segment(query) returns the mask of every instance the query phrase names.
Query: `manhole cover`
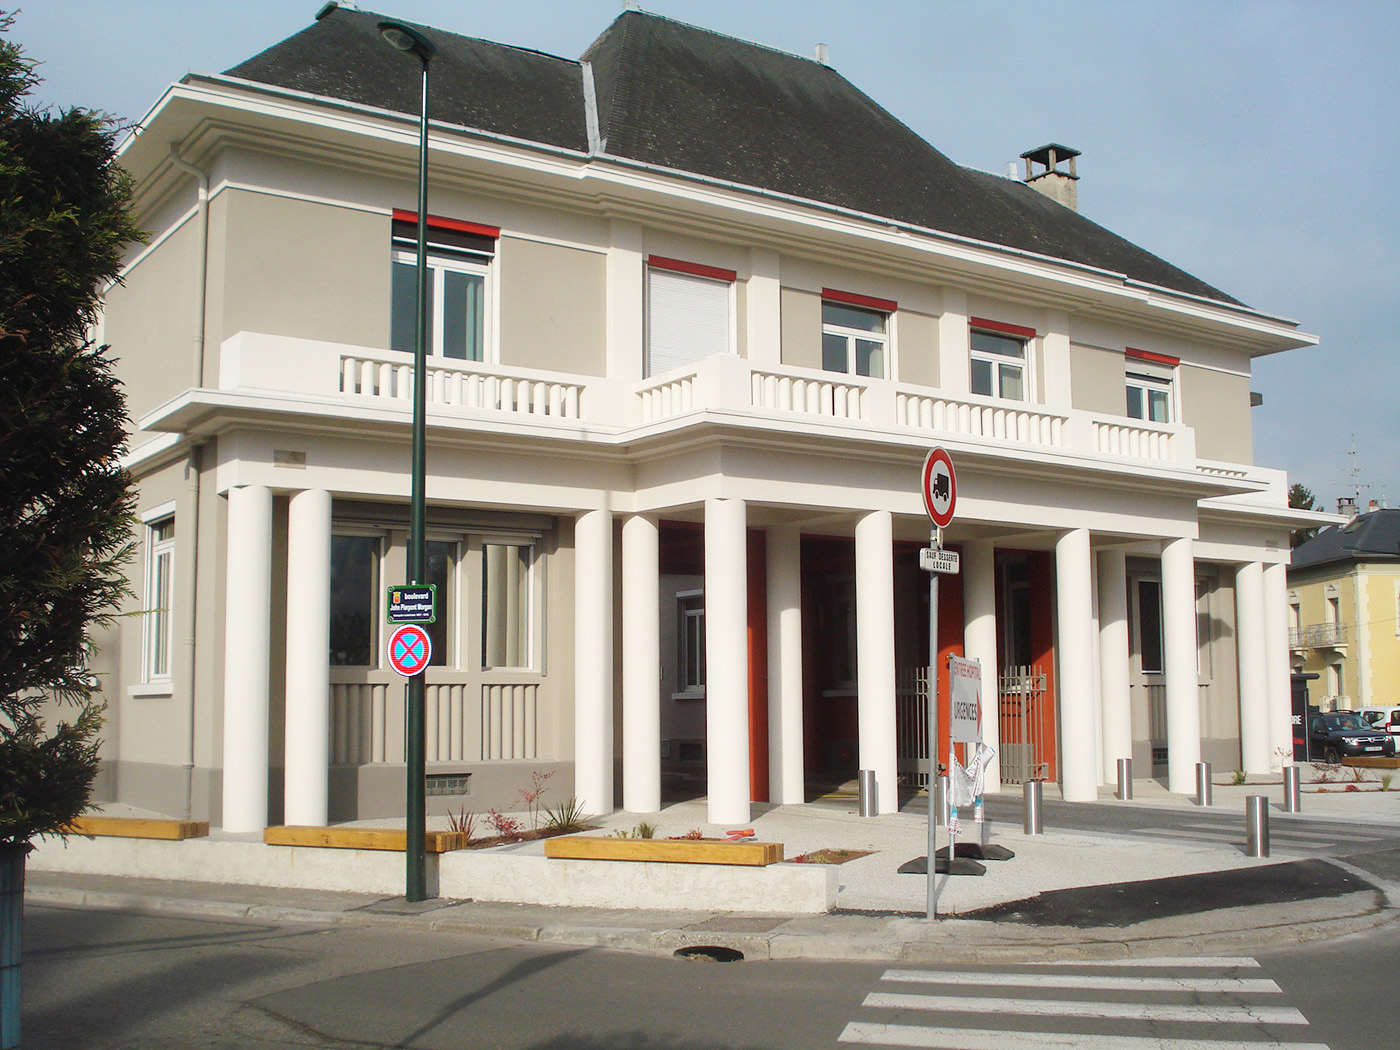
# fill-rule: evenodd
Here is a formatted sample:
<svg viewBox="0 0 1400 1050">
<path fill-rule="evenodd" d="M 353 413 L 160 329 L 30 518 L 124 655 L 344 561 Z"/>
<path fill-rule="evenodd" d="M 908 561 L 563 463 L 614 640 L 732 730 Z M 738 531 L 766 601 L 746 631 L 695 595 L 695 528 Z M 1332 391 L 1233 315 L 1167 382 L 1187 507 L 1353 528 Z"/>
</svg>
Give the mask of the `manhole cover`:
<svg viewBox="0 0 1400 1050">
<path fill-rule="evenodd" d="M 690 930 L 706 932 L 760 933 L 770 931 L 786 922 L 786 918 L 738 917 L 721 916 L 708 919 L 685 928 Z"/>
</svg>

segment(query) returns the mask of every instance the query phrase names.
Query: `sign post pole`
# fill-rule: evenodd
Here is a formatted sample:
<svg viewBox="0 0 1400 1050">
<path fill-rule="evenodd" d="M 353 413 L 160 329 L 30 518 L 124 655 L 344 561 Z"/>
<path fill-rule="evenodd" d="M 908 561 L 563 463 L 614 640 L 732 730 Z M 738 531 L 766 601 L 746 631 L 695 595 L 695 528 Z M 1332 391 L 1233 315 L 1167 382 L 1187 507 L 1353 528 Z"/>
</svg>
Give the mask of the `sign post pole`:
<svg viewBox="0 0 1400 1050">
<path fill-rule="evenodd" d="M 939 648 L 938 618 L 939 576 L 944 573 L 956 573 L 959 567 L 956 552 L 943 552 L 942 531 L 953 519 L 957 497 L 957 481 L 951 458 L 945 450 L 936 446 L 927 454 L 921 473 L 921 490 L 926 510 L 932 522 L 930 548 L 921 551 L 921 565 L 930 575 L 929 608 L 929 655 L 927 708 L 928 764 L 927 794 L 928 802 L 926 920 L 937 918 L 935 787 L 937 783 L 939 726 L 938 682 Z M 953 843 L 949 838 L 949 865 L 951 870 Z"/>
<path fill-rule="evenodd" d="M 937 837 L 936 824 L 935 786 L 938 782 L 937 770 L 938 730 L 938 624 L 939 572 L 929 572 L 929 657 L 927 711 L 928 760 L 927 794 L 928 798 L 926 920 L 937 919 L 936 866 L 935 862 Z M 935 527 L 931 532 L 930 544 L 935 550 L 941 548 L 941 529 Z M 950 864 L 952 846 L 950 838 Z"/>
</svg>

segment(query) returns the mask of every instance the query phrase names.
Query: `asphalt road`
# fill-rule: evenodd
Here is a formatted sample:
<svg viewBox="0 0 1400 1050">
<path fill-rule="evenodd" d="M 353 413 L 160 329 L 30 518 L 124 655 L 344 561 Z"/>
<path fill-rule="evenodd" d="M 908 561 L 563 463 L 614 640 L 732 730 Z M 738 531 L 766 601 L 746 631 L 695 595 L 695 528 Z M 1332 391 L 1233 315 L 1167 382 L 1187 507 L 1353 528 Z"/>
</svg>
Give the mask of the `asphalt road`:
<svg viewBox="0 0 1400 1050">
<path fill-rule="evenodd" d="M 26 923 L 24 1046 L 53 1050 L 159 1047 L 163 1050 L 398 1047 L 416 1050 L 745 1050 L 879 1045 L 940 1046 L 954 1050 L 1075 1045 L 1083 1050 L 1141 1050 L 1165 1040 L 1220 1040 L 1232 1050 L 1324 1045 L 1334 1050 L 1377 1050 L 1391 1045 L 1400 1015 L 1392 989 L 1400 932 L 1392 929 L 1240 959 L 1171 960 L 1127 966 L 1083 963 L 964 967 L 786 961 L 697 962 L 595 950 L 565 950 L 414 930 L 197 919 L 40 907 L 30 909 Z"/>
</svg>

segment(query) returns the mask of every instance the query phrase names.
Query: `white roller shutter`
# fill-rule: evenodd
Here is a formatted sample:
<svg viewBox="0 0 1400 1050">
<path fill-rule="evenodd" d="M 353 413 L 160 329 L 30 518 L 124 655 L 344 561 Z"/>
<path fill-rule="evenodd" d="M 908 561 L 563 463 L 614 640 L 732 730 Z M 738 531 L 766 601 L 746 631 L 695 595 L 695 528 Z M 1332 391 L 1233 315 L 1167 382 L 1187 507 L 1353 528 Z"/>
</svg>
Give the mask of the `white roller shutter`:
<svg viewBox="0 0 1400 1050">
<path fill-rule="evenodd" d="M 725 281 L 654 268 L 648 268 L 647 330 L 647 376 L 656 375 L 678 368 L 692 365 L 713 354 L 731 352 L 731 284 Z"/>
</svg>

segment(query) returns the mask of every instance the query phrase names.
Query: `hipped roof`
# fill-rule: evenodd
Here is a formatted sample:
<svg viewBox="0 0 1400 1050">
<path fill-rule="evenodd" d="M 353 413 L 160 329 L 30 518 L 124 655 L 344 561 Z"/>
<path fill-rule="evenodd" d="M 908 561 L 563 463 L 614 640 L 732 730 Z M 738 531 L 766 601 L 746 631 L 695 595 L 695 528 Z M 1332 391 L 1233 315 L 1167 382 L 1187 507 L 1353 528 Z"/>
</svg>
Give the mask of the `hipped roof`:
<svg viewBox="0 0 1400 1050">
<path fill-rule="evenodd" d="M 964 167 L 950 160 L 830 67 L 811 60 L 640 11 L 624 11 L 577 61 L 419 26 L 439 50 L 431 65 L 430 117 L 436 121 L 584 153 L 590 152 L 584 62 L 591 68 L 598 132 L 593 153 L 712 178 L 1120 274 L 1139 282 L 1236 305 L 1239 301 L 1018 181 Z M 418 114 L 420 82 L 411 60 L 386 46 L 377 29 L 381 14 L 329 6 L 313 25 L 226 72 L 233 77 L 408 114 Z"/>
</svg>

